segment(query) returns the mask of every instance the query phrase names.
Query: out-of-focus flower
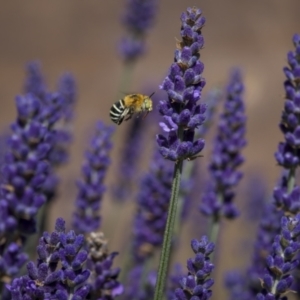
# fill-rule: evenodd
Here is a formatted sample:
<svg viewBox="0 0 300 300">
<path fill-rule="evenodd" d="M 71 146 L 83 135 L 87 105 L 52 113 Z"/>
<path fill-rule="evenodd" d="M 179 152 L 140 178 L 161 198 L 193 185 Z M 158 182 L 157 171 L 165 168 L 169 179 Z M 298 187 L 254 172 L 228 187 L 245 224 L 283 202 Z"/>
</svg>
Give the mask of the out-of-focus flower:
<svg viewBox="0 0 300 300">
<path fill-rule="evenodd" d="M 122 202 L 127 199 L 132 191 L 133 185 L 138 179 L 138 173 L 137 166 L 138 168 L 139 159 L 141 156 L 143 144 L 143 136 L 145 128 L 145 121 L 141 118 L 134 118 L 131 122 L 126 133 L 124 140 L 124 144 L 121 152 L 120 153 L 120 169 L 116 179 L 116 183 L 113 187 L 114 200 Z"/>
<path fill-rule="evenodd" d="M 295 51 L 290 51 L 287 56 L 289 67 L 284 67 L 284 72 L 286 76 L 286 81 L 284 82 L 284 86 L 286 94 L 286 99 L 280 123 L 280 128 L 285 138 L 285 142 L 281 142 L 275 155 L 278 164 L 287 169 L 295 169 L 300 164 L 300 141 L 299 137 L 300 131 L 300 122 L 298 117 L 300 106 L 299 102 L 300 100 L 300 60 L 300 34 L 294 34 L 293 41 L 295 47 Z"/>
<path fill-rule="evenodd" d="M 82 180 L 78 181 L 78 193 L 75 205 L 77 206 L 73 216 L 73 226 L 76 231 L 82 233 L 89 233 L 98 229 L 100 225 L 100 217 L 99 213 L 102 196 L 105 190 L 104 181 L 107 169 L 110 163 L 109 154 L 112 147 L 111 138 L 113 131 L 113 127 L 105 126 L 102 122 L 98 122 L 96 126 L 96 132 L 85 155 L 85 161 L 82 167 Z"/>
<path fill-rule="evenodd" d="M 209 166 L 209 169 L 212 179 L 211 183 L 203 197 L 203 202 L 201 206 L 201 211 L 206 215 L 213 216 L 216 220 L 221 216 L 228 218 L 235 218 L 238 214 L 237 209 L 233 202 L 235 194 L 233 189 L 238 183 L 242 177 L 242 173 L 236 169 L 243 163 L 244 159 L 241 153 L 241 149 L 246 145 L 245 134 L 245 127 L 246 117 L 244 111 L 244 101 L 242 95 L 244 88 L 239 70 L 233 70 L 231 77 L 230 82 L 227 88 L 227 98 L 224 105 L 224 110 L 220 118 L 217 136 L 214 145 L 212 160 Z"/>
<path fill-rule="evenodd" d="M 161 87 L 168 95 L 168 100 L 161 100 L 159 106 L 159 110 L 164 119 L 160 124 L 162 128 L 167 134 L 167 136 L 161 134 L 157 135 L 157 141 L 161 155 L 165 158 L 172 161 L 177 161 L 187 159 L 192 159 L 198 156 L 201 151 L 204 147 L 204 141 L 202 138 L 194 140 L 195 130 L 204 123 L 205 118 L 204 114 L 206 109 L 206 105 L 197 103 L 201 97 L 202 88 L 204 87 L 205 81 L 202 75 L 204 67 L 203 63 L 199 61 L 200 51 L 203 46 L 204 42 L 201 32 L 205 20 L 200 9 L 194 8 L 189 8 L 181 16 L 182 25 L 181 30 L 181 34 L 182 40 L 177 42 L 177 49 L 175 52 L 175 61 L 170 67 L 168 76 L 165 79 Z"/>
<path fill-rule="evenodd" d="M 126 12 L 123 18 L 123 24 L 127 30 L 127 36 L 122 38 L 121 43 L 120 41 L 119 51 L 125 62 L 131 62 L 135 60 L 145 52 L 145 37 L 147 33 L 153 24 L 157 8 L 157 0 L 127 0 Z"/>
<path fill-rule="evenodd" d="M 11 217 L 15 219 L 15 228 L 10 228 L 26 234 L 35 232 L 35 218 L 39 208 L 45 203 L 46 198 L 41 189 L 49 173 L 48 153 L 53 146 L 55 135 L 52 129 L 56 122 L 60 117 L 61 97 L 57 94 L 47 94 L 45 102 L 43 106 L 38 99 L 32 95 L 20 96 L 16 98 L 17 112 L 18 112 L 17 121 L 11 126 L 13 133 L 8 143 L 8 149 L 5 160 L 5 164 L 2 170 L 3 174 L 3 183 L 1 191 L 2 200 L 6 202 L 8 211 Z M 11 235 L 11 231 L 5 233 Z"/>
<path fill-rule="evenodd" d="M 157 273 L 156 271 L 149 271 L 145 265 L 137 265 L 129 271 L 126 277 L 127 284 L 123 295 L 121 300 L 129 300 L 133 299 L 140 300 L 148 300 L 153 299 Z"/>
<path fill-rule="evenodd" d="M 24 90 L 25 94 L 32 94 L 36 97 L 42 100 L 44 99 L 47 92 L 47 89 L 44 77 L 41 71 L 41 64 L 37 61 L 32 61 L 27 64 L 26 68 L 26 72 L 27 74 L 24 86 Z"/>
<path fill-rule="evenodd" d="M 133 253 L 136 261 L 140 262 L 153 255 L 154 252 L 157 247 L 161 246 L 167 218 L 167 214 L 172 183 L 173 167 L 171 163 L 164 160 L 158 152 L 156 151 L 150 165 L 149 171 L 142 179 L 140 184 L 139 193 L 137 197 L 137 210 L 134 221 Z"/>
</svg>

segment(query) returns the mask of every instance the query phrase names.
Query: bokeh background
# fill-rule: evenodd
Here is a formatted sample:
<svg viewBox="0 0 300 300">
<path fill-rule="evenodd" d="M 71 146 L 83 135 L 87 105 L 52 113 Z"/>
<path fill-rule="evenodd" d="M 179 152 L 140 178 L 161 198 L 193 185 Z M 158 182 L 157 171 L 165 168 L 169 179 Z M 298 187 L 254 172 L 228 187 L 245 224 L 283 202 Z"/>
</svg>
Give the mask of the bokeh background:
<svg viewBox="0 0 300 300">
<path fill-rule="evenodd" d="M 125 1 L 75 0 L 53 0 L 49 1 L 31 0 L 1 1 L 0 21 L 0 127 L 4 132 L 15 117 L 14 96 L 22 92 L 25 75 L 25 64 L 32 60 L 40 60 L 49 87 L 54 88 L 58 78 L 64 71 L 71 71 L 77 79 L 79 93 L 74 128 L 75 139 L 72 146 L 70 163 L 60 171 L 62 182 L 60 188 L 60 199 L 49 213 L 51 217 L 49 226 L 52 226 L 55 218 L 61 216 L 69 220 L 73 211 L 72 204 L 76 195 L 74 181 L 79 174 L 84 151 L 96 120 L 100 119 L 107 123 L 111 123 L 109 116 L 110 105 L 118 99 L 123 64 L 117 52 L 117 44 L 124 31 L 120 22 L 120 18 L 124 10 Z M 147 87 L 157 90 L 173 60 L 175 37 L 179 36 L 180 23 L 179 16 L 186 7 L 195 5 L 202 9 L 207 21 L 203 33 L 205 40 L 205 47 L 201 53 L 201 59 L 205 65 L 206 91 L 215 86 L 222 86 L 226 81 L 230 67 L 239 66 L 243 70 L 246 87 L 246 100 L 248 120 L 247 127 L 247 137 L 248 145 L 244 151 L 246 162 L 243 168 L 246 172 L 257 172 L 265 177 L 270 193 L 280 171 L 276 165 L 273 154 L 282 136 L 278 128 L 278 124 L 283 104 L 284 93 L 282 84 L 284 79 L 282 68 L 286 63 L 286 52 L 293 49 L 292 40 L 293 33 L 300 32 L 300 0 L 256 0 L 252 1 L 230 0 L 190 1 L 164 0 L 159 2 L 155 25 L 149 32 L 147 39 L 147 53 L 138 63 L 134 71 L 130 91 L 138 91 Z M 221 293 L 222 271 L 245 265 L 249 256 L 255 228 L 241 219 L 223 225 L 218 267 L 214 275 L 217 279 L 217 290 Z M 103 202 L 103 229 L 111 242 L 111 250 L 119 250 L 130 234 L 130 222 L 134 208 L 133 201 L 122 208 L 122 219 L 114 220 L 112 210 L 116 209 L 111 203 L 110 194 L 108 192 Z M 112 153 L 113 163 L 108 175 L 107 184 L 113 183 L 116 176 L 118 159 L 127 125 L 117 127 L 114 139 L 115 146 Z M 141 168 L 146 170 L 150 151 L 154 142 L 150 134 L 146 142 L 146 151 Z M 183 262 L 189 257 L 190 250 L 177 252 L 177 260 Z M 189 245 L 189 233 L 186 229 L 183 241 Z M 207 155 L 202 160 L 206 163 Z M 206 146 L 209 152 L 210 144 Z M 202 227 L 200 221 L 197 226 Z"/>
</svg>

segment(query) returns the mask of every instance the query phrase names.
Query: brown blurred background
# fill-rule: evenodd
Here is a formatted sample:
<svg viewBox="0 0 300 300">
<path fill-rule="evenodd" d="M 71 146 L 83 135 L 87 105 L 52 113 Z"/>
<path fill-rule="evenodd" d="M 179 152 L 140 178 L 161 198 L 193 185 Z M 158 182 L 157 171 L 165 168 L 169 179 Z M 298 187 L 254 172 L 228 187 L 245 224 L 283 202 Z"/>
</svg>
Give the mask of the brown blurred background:
<svg viewBox="0 0 300 300">
<path fill-rule="evenodd" d="M 25 78 L 24 65 L 31 60 L 40 59 L 49 87 L 54 88 L 58 77 L 63 71 L 71 71 L 77 79 L 79 94 L 74 127 L 75 140 L 71 150 L 71 163 L 60 172 L 63 179 L 57 208 L 52 211 L 51 226 L 58 215 L 70 219 L 72 208 L 71 204 L 75 197 L 76 191 L 73 182 L 79 172 L 88 135 L 97 119 L 110 123 L 108 111 L 111 105 L 116 99 L 122 68 L 122 63 L 116 51 L 117 43 L 123 32 L 120 20 L 124 7 L 124 1 L 76 0 L 53 0 L 49 1 L 31 0 L 1 1 L 0 20 L 0 128 L 5 129 L 15 116 L 14 97 L 21 92 Z M 283 103 L 284 90 L 282 85 L 284 78 L 282 69 L 286 62 L 286 52 L 293 49 L 292 40 L 293 33 L 300 32 L 300 0 L 256 0 L 252 1 L 230 0 L 193 1 L 167 0 L 160 2 L 155 26 L 150 32 L 147 40 L 148 52 L 139 62 L 135 70 L 131 90 L 136 91 L 150 84 L 157 89 L 173 60 L 175 37 L 179 37 L 180 15 L 186 7 L 195 5 L 202 9 L 207 21 L 203 32 L 205 43 L 201 58 L 205 65 L 204 75 L 207 81 L 206 91 L 215 86 L 225 84 L 231 66 L 241 66 L 245 75 L 248 124 L 248 146 L 244 151 L 247 161 L 243 170 L 255 169 L 267 177 L 270 191 L 280 171 L 276 166 L 273 154 L 282 136 L 277 127 Z M 252 235 L 241 219 L 227 224 L 223 230 L 222 245 L 218 272 L 218 285 L 221 281 L 221 270 L 244 265 L 249 254 L 242 246 Z M 113 231 L 122 236 L 125 227 L 129 233 L 130 218 L 133 206 L 129 204 L 124 220 L 112 221 L 110 212 L 111 208 L 109 194 L 104 200 L 103 229 L 108 235 L 112 231 L 111 224 L 115 225 Z M 112 156 L 114 162 L 107 179 L 108 184 L 114 181 L 116 169 L 116 163 L 123 135 L 127 125 L 118 127 L 114 138 L 115 146 Z M 189 250 L 178 255 L 178 260 L 184 262 L 191 252 Z M 112 238 L 112 249 L 118 249 L 118 238 Z"/>
</svg>

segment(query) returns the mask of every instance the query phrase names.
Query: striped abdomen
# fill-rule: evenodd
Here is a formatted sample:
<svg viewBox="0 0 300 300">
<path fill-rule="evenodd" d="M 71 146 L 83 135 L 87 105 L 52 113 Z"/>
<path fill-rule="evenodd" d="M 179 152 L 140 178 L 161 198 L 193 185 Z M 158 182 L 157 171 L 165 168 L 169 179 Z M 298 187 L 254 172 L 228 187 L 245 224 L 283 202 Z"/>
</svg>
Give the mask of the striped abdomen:
<svg viewBox="0 0 300 300">
<path fill-rule="evenodd" d="M 114 103 L 110 110 L 110 117 L 112 121 L 118 125 L 120 125 L 122 122 L 125 116 L 124 111 L 125 111 L 124 100 L 122 99 L 115 103 Z"/>
</svg>

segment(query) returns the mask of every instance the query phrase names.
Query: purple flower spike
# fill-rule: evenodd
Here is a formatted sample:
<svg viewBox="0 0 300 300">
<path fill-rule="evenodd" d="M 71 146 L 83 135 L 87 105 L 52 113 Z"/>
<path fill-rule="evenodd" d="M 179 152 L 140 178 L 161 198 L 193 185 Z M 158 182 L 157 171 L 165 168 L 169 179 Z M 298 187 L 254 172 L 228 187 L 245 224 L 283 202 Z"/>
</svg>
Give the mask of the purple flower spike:
<svg viewBox="0 0 300 300">
<path fill-rule="evenodd" d="M 164 119 L 160 126 L 167 135 L 157 135 L 157 142 L 159 146 L 159 151 L 164 158 L 172 161 L 187 160 L 193 159 L 198 156 L 204 147 L 204 140 L 194 140 L 195 131 L 205 122 L 205 115 L 206 105 L 197 103 L 200 99 L 202 90 L 205 84 L 205 80 L 202 76 L 203 68 L 203 64 L 199 60 L 200 54 L 199 52 L 203 45 L 203 38 L 201 34 L 201 30 L 205 20 L 200 10 L 195 8 L 189 8 L 181 17 L 182 22 L 181 35 L 182 40 L 177 43 L 177 49 L 175 52 L 175 62 L 170 66 L 169 73 L 160 87 L 168 93 L 168 100 L 160 101 L 159 110 Z"/>
<path fill-rule="evenodd" d="M 11 285 L 6 285 L 11 294 L 13 300 L 24 299 L 86 299 L 91 287 L 87 283 L 90 273 L 84 266 L 89 253 L 82 249 L 84 242 L 83 236 L 76 236 L 74 232 L 65 233 L 65 223 L 63 219 L 59 218 L 56 222 L 55 231 L 52 233 L 45 232 L 40 239 L 37 249 L 38 257 L 36 266 L 32 261 L 27 264 L 27 275 L 14 279 Z"/>
<path fill-rule="evenodd" d="M 232 203 L 235 195 L 232 189 L 236 186 L 242 177 L 242 173 L 236 170 L 243 163 L 244 159 L 240 152 L 242 148 L 246 145 L 245 136 L 245 125 L 246 117 L 244 113 L 244 103 L 242 95 L 244 89 L 240 72 L 235 69 L 232 74 L 230 82 L 227 88 L 227 97 L 224 106 L 224 110 L 220 118 L 217 135 L 215 142 L 212 158 L 209 168 L 210 173 L 213 180 L 207 192 L 203 197 L 203 202 L 201 206 L 202 213 L 213 216 L 217 219 L 221 215 L 227 218 L 235 218 L 238 214 L 237 207 Z"/>
<path fill-rule="evenodd" d="M 294 52 L 289 52 L 287 56 L 289 67 L 284 67 L 284 72 L 286 76 L 286 82 L 285 80 L 284 85 L 286 96 L 286 101 L 279 126 L 285 138 L 284 142 L 280 143 L 277 152 L 275 153 L 275 157 L 279 165 L 280 165 L 287 169 L 294 169 L 299 166 L 300 148 L 299 135 L 300 129 L 299 117 L 298 117 L 300 109 L 300 72 L 299 74 L 300 66 L 300 35 L 296 34 L 293 38 L 295 48 Z"/>
<path fill-rule="evenodd" d="M 210 255 L 214 250 L 214 244 L 209 242 L 206 236 L 202 236 L 201 240 L 191 240 L 191 246 L 195 254 L 195 257 L 188 260 L 187 262 L 188 274 L 182 277 L 179 281 L 180 288 L 176 289 L 172 299 L 175 300 L 183 300 L 209 299 L 212 295 L 211 287 L 214 283 L 214 280 L 210 278 L 211 273 L 214 269 L 214 265 L 210 261 Z"/>
<path fill-rule="evenodd" d="M 119 51 L 125 62 L 133 61 L 143 54 L 145 51 L 145 36 L 153 24 L 157 8 L 157 0 L 126 0 L 127 4 L 126 13 L 123 18 L 123 24 L 128 32 L 128 36 L 124 37 L 121 41 L 119 47 Z"/>
<path fill-rule="evenodd" d="M 262 278 L 262 283 L 263 289 L 261 293 L 257 295 L 257 299 L 284 299 L 285 294 L 292 290 L 293 276 L 289 273 L 299 265 L 297 255 L 299 255 L 300 245 L 299 241 L 300 229 L 300 214 L 295 215 L 297 216 L 291 217 L 283 216 L 281 220 L 281 233 L 275 237 L 270 253 L 266 260 L 266 264 L 267 268 Z"/>
<path fill-rule="evenodd" d="M 113 300 L 117 296 L 121 295 L 123 292 L 123 286 L 119 283 L 117 279 L 120 272 L 120 268 L 112 268 L 113 263 L 114 259 L 118 254 L 117 252 L 108 253 L 107 245 L 107 241 L 104 237 L 103 233 L 96 233 L 92 232 L 87 239 L 88 247 L 89 251 L 88 266 L 91 271 L 91 275 L 88 282 L 90 286 L 90 292 L 87 299 Z"/>
<path fill-rule="evenodd" d="M 154 252 L 157 247 L 161 246 L 167 218 L 167 211 L 169 198 L 170 198 L 172 182 L 173 168 L 172 164 L 164 160 L 156 151 L 152 160 L 149 171 L 142 179 L 140 185 L 139 193 L 137 197 L 138 206 L 134 221 L 134 229 L 133 252 L 136 262 L 142 262 L 147 258 L 153 255 Z"/>
<path fill-rule="evenodd" d="M 16 102 L 18 114 L 17 121 L 11 125 L 13 133 L 8 142 L 8 147 L 6 155 L 5 163 L 2 169 L 3 176 L 1 213 L 5 213 L 9 215 L 6 226 L 11 230 L 5 233 L 10 235 L 14 230 L 18 230 L 22 234 L 26 234 L 35 232 L 35 218 L 39 208 L 43 205 L 46 200 L 45 195 L 41 188 L 49 173 L 50 167 L 48 162 L 49 158 L 49 152 L 54 145 L 55 135 L 53 128 L 55 124 L 59 119 L 61 115 L 60 110 L 62 103 L 62 98 L 55 94 L 47 94 L 43 104 L 35 96 L 29 95 L 16 97 Z M 14 223 L 15 227 L 11 228 Z"/>
<path fill-rule="evenodd" d="M 78 194 L 76 202 L 76 210 L 73 216 L 73 225 L 76 231 L 82 233 L 90 233 L 90 232 L 98 229 L 100 225 L 100 218 L 99 213 L 102 196 L 105 190 L 105 187 L 103 183 L 107 169 L 110 163 L 109 154 L 112 147 L 111 138 L 113 131 L 113 127 L 105 126 L 102 122 L 98 122 L 96 126 L 96 132 L 91 142 L 90 147 L 85 156 L 86 160 L 82 168 L 82 173 L 83 179 L 78 182 Z"/>
<path fill-rule="evenodd" d="M 145 128 L 145 121 L 141 118 L 134 118 L 130 123 L 124 139 L 124 143 L 122 149 L 120 153 L 120 167 L 119 174 L 116 180 L 116 184 L 113 188 L 113 192 L 115 200 L 121 202 L 126 200 L 130 195 L 132 191 L 134 183 L 138 180 L 138 168 L 137 168 L 142 151 L 143 147 L 143 136 Z"/>
<path fill-rule="evenodd" d="M 28 63 L 26 68 L 27 74 L 26 81 L 24 86 L 24 90 L 26 94 L 29 93 L 34 95 L 38 98 L 40 99 L 44 99 L 46 94 L 47 90 L 45 82 L 43 75 L 41 71 L 41 64 L 37 61 L 33 61 Z"/>
</svg>

